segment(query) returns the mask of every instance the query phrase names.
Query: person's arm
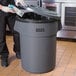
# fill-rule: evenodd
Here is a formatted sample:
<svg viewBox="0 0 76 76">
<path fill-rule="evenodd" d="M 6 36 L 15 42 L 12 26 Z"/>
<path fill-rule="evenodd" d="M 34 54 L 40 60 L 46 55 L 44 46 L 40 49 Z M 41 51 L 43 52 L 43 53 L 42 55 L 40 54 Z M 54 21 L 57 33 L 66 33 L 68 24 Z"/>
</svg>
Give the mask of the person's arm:
<svg viewBox="0 0 76 76">
<path fill-rule="evenodd" d="M 4 6 L 0 4 L 0 10 L 7 13 L 10 12 L 10 13 L 14 13 L 14 11 L 7 6 Z"/>
</svg>

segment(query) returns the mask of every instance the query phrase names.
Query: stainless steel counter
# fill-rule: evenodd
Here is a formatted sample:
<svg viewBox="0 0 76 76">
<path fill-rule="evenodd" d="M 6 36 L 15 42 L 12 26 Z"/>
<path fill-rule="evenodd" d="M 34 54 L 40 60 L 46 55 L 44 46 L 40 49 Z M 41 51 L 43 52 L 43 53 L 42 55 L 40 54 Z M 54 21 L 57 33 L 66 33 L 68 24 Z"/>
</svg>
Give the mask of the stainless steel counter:
<svg viewBox="0 0 76 76">
<path fill-rule="evenodd" d="M 62 2 L 60 3 L 66 2 L 73 3 L 71 2 L 75 3 L 76 1 L 76 0 L 43 0 L 43 2 L 47 2 L 47 3 L 51 2 L 49 3 L 54 2 Z"/>
</svg>

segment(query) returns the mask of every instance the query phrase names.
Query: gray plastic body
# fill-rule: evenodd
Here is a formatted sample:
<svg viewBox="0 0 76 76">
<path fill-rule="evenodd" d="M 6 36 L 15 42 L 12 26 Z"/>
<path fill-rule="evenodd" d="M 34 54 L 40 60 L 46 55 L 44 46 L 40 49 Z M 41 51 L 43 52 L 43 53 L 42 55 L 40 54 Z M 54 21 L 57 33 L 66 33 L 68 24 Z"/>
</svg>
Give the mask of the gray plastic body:
<svg viewBox="0 0 76 76">
<path fill-rule="evenodd" d="M 56 21 L 52 21 L 54 22 L 47 20 L 49 21 L 44 20 L 46 21 L 43 21 L 39 20 L 41 21 L 29 20 L 25 20 L 25 23 L 23 20 L 23 22 L 19 20 L 16 20 L 14 29 L 20 33 L 20 37 L 21 53 L 21 57 L 22 67 L 27 71 L 34 73 L 42 73 L 50 71 L 54 69 L 55 68 L 56 56 L 56 35 L 58 26 Z"/>
</svg>

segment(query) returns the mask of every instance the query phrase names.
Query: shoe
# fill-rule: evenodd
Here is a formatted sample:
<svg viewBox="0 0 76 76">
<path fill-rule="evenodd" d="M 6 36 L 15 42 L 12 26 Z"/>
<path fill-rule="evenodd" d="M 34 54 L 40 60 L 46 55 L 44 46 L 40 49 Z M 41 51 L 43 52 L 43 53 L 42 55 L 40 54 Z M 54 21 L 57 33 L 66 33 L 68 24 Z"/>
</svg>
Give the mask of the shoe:
<svg viewBox="0 0 76 76">
<path fill-rule="evenodd" d="M 20 52 L 16 52 L 16 57 L 19 59 L 21 59 L 21 55 Z"/>
<path fill-rule="evenodd" d="M 8 65 L 8 59 L 1 59 L 1 66 L 4 67 L 8 67 L 9 63 Z"/>
</svg>

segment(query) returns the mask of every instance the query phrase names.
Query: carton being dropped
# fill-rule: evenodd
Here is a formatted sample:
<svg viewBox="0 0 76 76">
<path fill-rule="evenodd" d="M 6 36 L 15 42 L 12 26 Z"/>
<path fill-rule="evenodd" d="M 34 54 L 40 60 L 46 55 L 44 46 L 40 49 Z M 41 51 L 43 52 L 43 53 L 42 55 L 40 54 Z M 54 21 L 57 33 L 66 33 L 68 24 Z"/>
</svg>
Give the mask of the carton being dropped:
<svg viewBox="0 0 76 76">
<path fill-rule="evenodd" d="M 20 10 L 20 9 L 13 5 L 8 5 L 8 7 L 12 9 L 15 13 L 21 17 L 24 15 L 24 11 Z"/>
</svg>

